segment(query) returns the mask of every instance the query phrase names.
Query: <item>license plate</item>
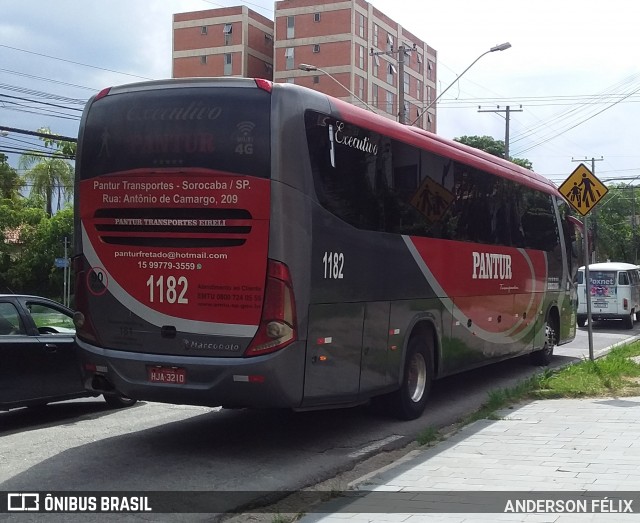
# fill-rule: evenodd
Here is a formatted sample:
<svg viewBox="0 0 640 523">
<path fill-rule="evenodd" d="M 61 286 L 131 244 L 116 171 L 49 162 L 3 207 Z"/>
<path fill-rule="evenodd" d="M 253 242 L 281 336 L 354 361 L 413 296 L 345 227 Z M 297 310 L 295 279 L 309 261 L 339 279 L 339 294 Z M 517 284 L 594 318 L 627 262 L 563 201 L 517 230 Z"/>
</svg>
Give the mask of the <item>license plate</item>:
<svg viewBox="0 0 640 523">
<path fill-rule="evenodd" d="M 148 381 L 155 383 L 178 384 L 186 384 L 186 369 L 174 367 L 148 367 Z"/>
<path fill-rule="evenodd" d="M 608 308 L 608 303 L 606 302 L 593 302 L 593 306 L 597 308 Z"/>
</svg>

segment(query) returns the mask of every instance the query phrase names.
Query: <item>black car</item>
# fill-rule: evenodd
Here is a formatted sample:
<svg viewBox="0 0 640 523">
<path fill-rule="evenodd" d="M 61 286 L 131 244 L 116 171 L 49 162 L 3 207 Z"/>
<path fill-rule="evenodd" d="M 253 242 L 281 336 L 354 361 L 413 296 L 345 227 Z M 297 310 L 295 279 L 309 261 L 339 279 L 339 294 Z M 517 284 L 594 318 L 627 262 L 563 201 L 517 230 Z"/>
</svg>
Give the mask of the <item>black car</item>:
<svg viewBox="0 0 640 523">
<path fill-rule="evenodd" d="M 55 301 L 37 296 L 0 294 L 0 410 L 7 410 L 18 407 L 43 405 L 52 402 L 96 395 L 85 390 L 82 382 L 80 364 L 76 354 L 75 331 L 72 319 L 73 311 Z M 133 405 L 137 401 L 115 393 L 103 396 L 110 406 L 116 408 Z"/>
</svg>

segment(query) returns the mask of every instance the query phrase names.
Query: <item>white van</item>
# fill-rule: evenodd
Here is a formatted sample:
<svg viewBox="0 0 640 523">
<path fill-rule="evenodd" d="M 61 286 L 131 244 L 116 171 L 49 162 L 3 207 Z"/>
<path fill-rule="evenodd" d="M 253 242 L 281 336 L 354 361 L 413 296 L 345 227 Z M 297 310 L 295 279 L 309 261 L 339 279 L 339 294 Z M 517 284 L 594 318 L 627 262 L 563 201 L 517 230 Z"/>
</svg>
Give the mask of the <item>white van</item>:
<svg viewBox="0 0 640 523">
<path fill-rule="evenodd" d="M 634 320 L 640 320 L 640 267 L 632 264 L 617 262 L 589 264 L 589 270 L 591 297 L 591 315 L 593 321 L 609 319 L 622 319 L 626 328 L 632 329 Z M 585 266 L 579 268 L 577 275 L 578 295 L 577 324 L 581 327 L 585 326 L 587 319 L 587 313 L 586 290 L 584 273 Z"/>
</svg>

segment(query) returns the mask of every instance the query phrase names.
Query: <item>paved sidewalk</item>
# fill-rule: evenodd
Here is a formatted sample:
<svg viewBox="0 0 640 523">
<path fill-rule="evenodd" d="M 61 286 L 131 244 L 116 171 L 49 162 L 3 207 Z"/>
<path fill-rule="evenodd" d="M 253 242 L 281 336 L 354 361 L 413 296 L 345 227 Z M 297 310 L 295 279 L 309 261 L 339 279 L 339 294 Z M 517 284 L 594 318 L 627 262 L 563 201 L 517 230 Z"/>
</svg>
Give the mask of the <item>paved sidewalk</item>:
<svg viewBox="0 0 640 523">
<path fill-rule="evenodd" d="M 399 522 L 441 521 L 445 522 L 524 521 L 567 523 L 589 521 L 640 521 L 640 397 L 541 400 L 522 404 L 498 412 L 495 420 L 481 420 L 464 427 L 459 432 L 430 448 L 414 451 L 399 461 L 353 483 L 350 487 L 359 492 L 353 497 L 338 497 L 321 505 L 302 518 L 300 522 L 351 523 L 388 521 Z M 579 512 L 585 505 L 602 507 L 609 513 L 503 513 L 509 501 L 514 509 L 516 500 L 525 498 L 538 501 L 537 508 L 552 498 L 561 500 L 551 506 L 556 509 L 563 508 Z M 611 512 L 631 508 L 635 514 Z"/>
</svg>

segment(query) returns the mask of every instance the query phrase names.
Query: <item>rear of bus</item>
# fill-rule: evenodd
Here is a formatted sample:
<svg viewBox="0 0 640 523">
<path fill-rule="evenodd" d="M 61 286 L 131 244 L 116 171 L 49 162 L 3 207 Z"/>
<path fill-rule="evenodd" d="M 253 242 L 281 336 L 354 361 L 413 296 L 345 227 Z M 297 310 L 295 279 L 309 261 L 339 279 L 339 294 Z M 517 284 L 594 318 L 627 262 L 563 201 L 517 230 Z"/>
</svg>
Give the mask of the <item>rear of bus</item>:
<svg viewBox="0 0 640 523">
<path fill-rule="evenodd" d="M 142 83 L 106 89 L 88 101 L 80 127 L 75 194 L 75 223 L 76 325 L 86 387 L 99 392 L 116 390 L 133 398 L 176 403 L 241 406 L 293 406 L 301 401 L 305 350 L 297 350 L 296 311 L 289 269 L 282 260 L 268 259 L 271 193 L 271 83 L 246 79 L 192 79 Z"/>
</svg>

